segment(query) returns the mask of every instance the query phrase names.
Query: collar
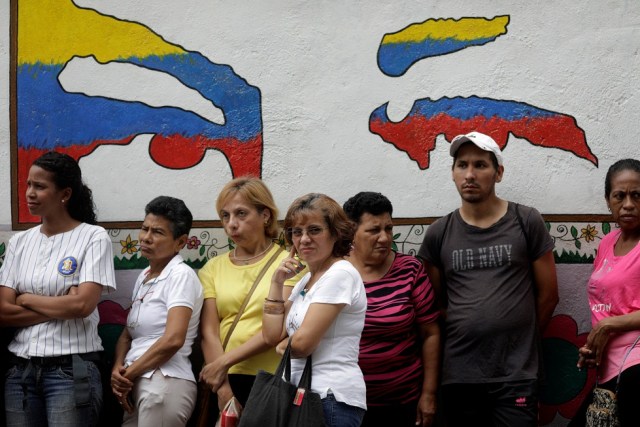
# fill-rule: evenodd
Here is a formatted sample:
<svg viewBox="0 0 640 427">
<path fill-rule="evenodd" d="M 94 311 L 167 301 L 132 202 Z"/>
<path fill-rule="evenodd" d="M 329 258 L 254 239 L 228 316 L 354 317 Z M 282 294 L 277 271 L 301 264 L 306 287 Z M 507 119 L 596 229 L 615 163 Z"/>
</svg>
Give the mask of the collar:
<svg viewBox="0 0 640 427">
<path fill-rule="evenodd" d="M 164 268 L 156 280 L 158 281 L 163 280 L 170 275 L 173 268 L 174 268 L 185 261 L 179 253 L 174 256 Z M 143 272 L 145 276 L 148 274 L 150 267 L 147 267 Z"/>
</svg>

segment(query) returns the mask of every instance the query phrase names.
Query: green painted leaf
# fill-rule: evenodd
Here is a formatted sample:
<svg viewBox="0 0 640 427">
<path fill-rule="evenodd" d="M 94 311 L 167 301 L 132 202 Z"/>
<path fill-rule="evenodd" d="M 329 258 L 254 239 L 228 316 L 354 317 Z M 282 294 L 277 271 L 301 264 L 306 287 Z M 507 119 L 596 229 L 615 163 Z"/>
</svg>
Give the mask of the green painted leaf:
<svg viewBox="0 0 640 427">
<path fill-rule="evenodd" d="M 1 243 L 0 246 L 0 256 L 4 255 L 5 251 L 5 243 Z"/>
<path fill-rule="evenodd" d="M 602 230 L 605 235 L 611 232 L 611 226 L 609 222 L 603 222 L 602 225 Z"/>
<path fill-rule="evenodd" d="M 577 238 L 578 232 L 578 231 L 575 226 L 572 226 L 570 230 L 571 234 L 574 238 Z"/>
<path fill-rule="evenodd" d="M 545 222 L 545 225 L 547 229 L 547 231 L 550 231 L 551 227 L 551 224 L 549 222 Z"/>
<path fill-rule="evenodd" d="M 206 249 L 204 245 L 203 244 L 200 248 L 199 253 L 200 256 L 203 256 L 205 252 Z"/>
<path fill-rule="evenodd" d="M 580 249 L 581 247 L 581 242 L 579 240 L 575 240 L 575 244 L 576 248 Z"/>
</svg>

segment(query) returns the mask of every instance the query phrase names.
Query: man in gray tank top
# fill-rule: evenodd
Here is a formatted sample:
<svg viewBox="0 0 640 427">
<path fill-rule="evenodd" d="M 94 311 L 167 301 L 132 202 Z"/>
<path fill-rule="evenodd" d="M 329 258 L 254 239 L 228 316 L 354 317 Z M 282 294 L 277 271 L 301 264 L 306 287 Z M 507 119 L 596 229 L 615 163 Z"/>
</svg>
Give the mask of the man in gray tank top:
<svg viewBox="0 0 640 427">
<path fill-rule="evenodd" d="M 535 209 L 503 200 L 496 195 L 495 185 L 502 180 L 504 169 L 501 150 L 491 137 L 476 131 L 453 139 L 449 152 L 454 159 L 452 177 L 461 198 L 460 208 L 437 221 L 428 228 L 418 255 L 424 261 L 432 283 L 439 294 L 444 310 L 444 349 L 442 371 L 442 398 L 445 417 L 450 426 L 537 426 L 537 420 L 540 335 L 547 324 L 558 301 L 557 283 L 552 240 L 539 213 Z"/>
</svg>

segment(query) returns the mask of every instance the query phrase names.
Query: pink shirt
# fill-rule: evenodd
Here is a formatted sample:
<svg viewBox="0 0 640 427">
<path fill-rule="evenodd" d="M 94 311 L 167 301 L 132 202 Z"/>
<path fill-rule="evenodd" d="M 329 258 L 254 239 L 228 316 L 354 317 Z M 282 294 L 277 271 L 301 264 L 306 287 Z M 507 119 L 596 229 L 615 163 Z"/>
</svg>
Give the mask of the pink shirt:
<svg viewBox="0 0 640 427">
<path fill-rule="evenodd" d="M 640 245 L 636 245 L 626 256 L 614 256 L 614 246 L 620 235 L 620 230 L 615 230 L 604 237 L 599 246 L 597 255 L 594 262 L 594 269 L 589 281 L 588 288 L 589 303 L 591 311 L 592 326 L 596 325 L 599 321 L 607 317 L 618 316 L 640 310 Z M 617 376 L 624 358 L 631 345 L 640 334 L 638 330 L 621 333 L 612 334 L 608 342 L 605 355 L 600 368 L 600 382 L 605 382 Z M 624 364 L 624 369 L 640 363 L 640 343 L 630 353 Z"/>
</svg>

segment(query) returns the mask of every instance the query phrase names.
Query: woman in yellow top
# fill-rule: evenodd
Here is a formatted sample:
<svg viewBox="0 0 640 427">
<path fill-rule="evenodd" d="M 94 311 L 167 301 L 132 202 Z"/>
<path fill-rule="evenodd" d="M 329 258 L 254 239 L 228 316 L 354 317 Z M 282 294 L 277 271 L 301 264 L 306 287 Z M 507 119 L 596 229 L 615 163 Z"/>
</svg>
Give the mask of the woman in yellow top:
<svg viewBox="0 0 640 427">
<path fill-rule="evenodd" d="M 273 348 L 264 341 L 262 334 L 262 306 L 269 291 L 271 278 L 278 265 L 288 256 L 273 239 L 278 236 L 277 209 L 270 191 L 259 178 L 244 177 L 229 181 L 218 196 L 216 207 L 226 233 L 235 245 L 234 249 L 210 260 L 198 273 L 204 289 L 204 302 L 201 320 L 202 346 L 205 364 L 200 377 L 218 396 L 218 404 L 220 408 L 234 395 L 241 405 L 245 404 L 258 370 L 274 371 L 279 361 L 279 357 Z M 276 257 L 263 276 L 250 299 L 224 350 L 222 344 L 244 300 L 261 271 L 273 256 Z M 293 286 L 306 270 L 288 282 L 288 286 Z M 285 298 L 291 293 L 291 287 L 286 287 Z"/>
</svg>

